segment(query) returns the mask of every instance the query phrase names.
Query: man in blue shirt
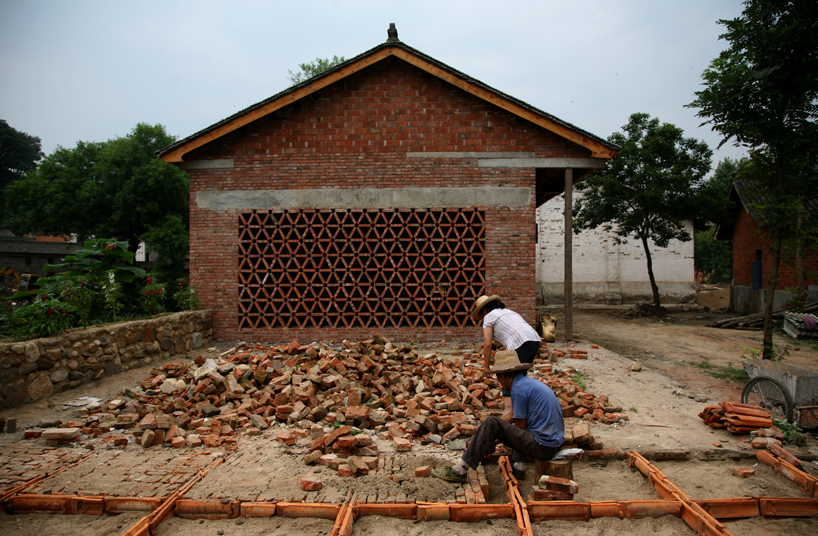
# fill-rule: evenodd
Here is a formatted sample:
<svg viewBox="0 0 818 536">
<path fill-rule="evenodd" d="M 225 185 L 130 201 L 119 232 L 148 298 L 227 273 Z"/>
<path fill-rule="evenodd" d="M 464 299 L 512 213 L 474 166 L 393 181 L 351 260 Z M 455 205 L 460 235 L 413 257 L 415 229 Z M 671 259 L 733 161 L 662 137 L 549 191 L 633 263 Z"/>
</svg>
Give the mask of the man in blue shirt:
<svg viewBox="0 0 818 536">
<path fill-rule="evenodd" d="M 512 457 L 515 477 L 524 478 L 526 457 L 542 461 L 552 460 L 559 453 L 561 457 L 576 454 L 559 451 L 564 439 L 564 424 L 561 405 L 552 390 L 544 383 L 526 376 L 524 371 L 531 367 L 533 363 L 521 363 L 515 350 L 496 352 L 494 365 L 491 370 L 504 390 L 509 390 L 513 412 L 501 418 L 490 416 L 480 425 L 458 464 L 434 470 L 432 475 L 450 482 L 467 482 L 469 468 L 476 469 L 483 457 L 494 451 L 496 439 L 514 450 Z"/>
</svg>

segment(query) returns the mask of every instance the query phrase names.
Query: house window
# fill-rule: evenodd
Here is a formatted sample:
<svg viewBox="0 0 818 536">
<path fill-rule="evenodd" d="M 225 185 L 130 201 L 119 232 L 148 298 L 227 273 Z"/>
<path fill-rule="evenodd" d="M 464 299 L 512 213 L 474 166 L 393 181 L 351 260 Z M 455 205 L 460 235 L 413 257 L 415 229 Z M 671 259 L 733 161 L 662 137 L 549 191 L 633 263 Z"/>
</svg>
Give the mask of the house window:
<svg viewBox="0 0 818 536">
<path fill-rule="evenodd" d="M 305 209 L 278 211 L 255 211 L 239 215 L 239 325 L 241 329 L 304 327 L 393 327 L 470 326 L 469 312 L 474 300 L 485 292 L 485 211 L 474 209 L 370 209 L 328 210 Z"/>
<path fill-rule="evenodd" d="M 25 258 L 24 262 L 25 266 L 31 266 L 32 264 L 32 258 Z"/>
<path fill-rule="evenodd" d="M 752 289 L 763 289 L 762 269 L 762 265 L 763 253 L 761 249 L 757 249 L 755 252 L 755 260 L 752 264 Z"/>
</svg>

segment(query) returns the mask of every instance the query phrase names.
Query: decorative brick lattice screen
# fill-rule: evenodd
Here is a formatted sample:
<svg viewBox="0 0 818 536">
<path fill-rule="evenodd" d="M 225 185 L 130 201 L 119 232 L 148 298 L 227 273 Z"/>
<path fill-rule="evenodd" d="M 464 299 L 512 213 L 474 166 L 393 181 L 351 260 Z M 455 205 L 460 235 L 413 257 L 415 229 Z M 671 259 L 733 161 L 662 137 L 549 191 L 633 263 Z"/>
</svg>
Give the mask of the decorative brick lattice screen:
<svg viewBox="0 0 818 536">
<path fill-rule="evenodd" d="M 485 292 L 485 269 L 484 210 L 471 209 L 381 209 L 253 211 L 239 215 L 239 327 L 243 329 L 325 327 L 396 327 L 465 326 L 470 324 L 469 311 L 475 299 Z"/>
</svg>

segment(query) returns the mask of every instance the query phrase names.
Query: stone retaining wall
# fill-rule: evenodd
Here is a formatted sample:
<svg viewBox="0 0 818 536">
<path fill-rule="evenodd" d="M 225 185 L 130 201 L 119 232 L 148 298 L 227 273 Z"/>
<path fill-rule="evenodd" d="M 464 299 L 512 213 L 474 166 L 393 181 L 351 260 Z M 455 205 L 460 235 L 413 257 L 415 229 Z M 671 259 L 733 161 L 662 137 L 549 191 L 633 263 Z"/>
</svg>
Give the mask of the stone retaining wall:
<svg viewBox="0 0 818 536">
<path fill-rule="evenodd" d="M 70 331 L 52 337 L 12 343 L 0 343 L 0 409 L 10 408 L 47 397 L 92 381 L 150 363 L 156 358 L 164 358 L 201 347 L 205 340 L 212 339 L 212 316 L 209 310 L 174 313 L 155 318 Z"/>
</svg>

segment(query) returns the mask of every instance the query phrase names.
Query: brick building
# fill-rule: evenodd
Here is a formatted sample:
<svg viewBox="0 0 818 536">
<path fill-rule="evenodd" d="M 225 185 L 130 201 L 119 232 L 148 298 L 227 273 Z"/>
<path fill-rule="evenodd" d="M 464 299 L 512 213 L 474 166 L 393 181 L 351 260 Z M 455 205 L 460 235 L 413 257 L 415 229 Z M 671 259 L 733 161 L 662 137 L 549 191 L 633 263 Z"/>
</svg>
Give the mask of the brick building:
<svg viewBox="0 0 818 536">
<path fill-rule="evenodd" d="M 190 171 L 190 270 L 204 306 L 213 310 L 214 331 L 218 339 L 299 340 L 366 338 L 377 332 L 401 340 L 472 339 L 477 335 L 468 315 L 475 298 L 484 293 L 500 293 L 507 304 L 533 323 L 535 315 L 536 206 L 562 192 L 567 173 L 575 182 L 616 154 L 617 147 L 474 79 L 402 43 L 394 35 L 383 44 L 242 111 L 160 151 L 160 157 Z"/>
<path fill-rule="evenodd" d="M 753 204 L 763 201 L 755 196 L 744 181 L 734 179 L 730 191 L 729 196 L 735 207 L 734 219 L 731 225 L 718 227 L 716 239 L 732 240 L 733 266 L 733 285 L 731 295 L 731 306 L 739 312 L 749 314 L 763 311 L 772 263 L 771 238 L 764 232 L 758 216 L 753 210 Z M 786 306 L 786 302 L 794 297 L 795 293 L 787 290 L 797 288 L 797 275 L 794 256 L 783 257 L 779 267 L 776 289 L 775 309 L 780 309 Z M 818 253 L 809 251 L 801 254 L 801 264 L 808 290 L 808 301 L 818 299 Z"/>
</svg>

